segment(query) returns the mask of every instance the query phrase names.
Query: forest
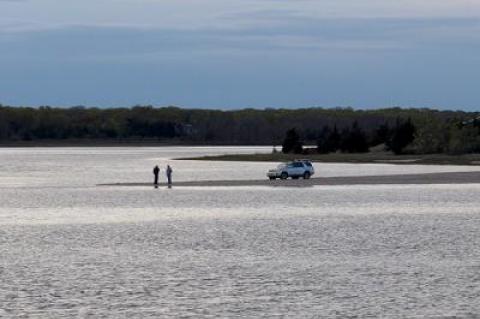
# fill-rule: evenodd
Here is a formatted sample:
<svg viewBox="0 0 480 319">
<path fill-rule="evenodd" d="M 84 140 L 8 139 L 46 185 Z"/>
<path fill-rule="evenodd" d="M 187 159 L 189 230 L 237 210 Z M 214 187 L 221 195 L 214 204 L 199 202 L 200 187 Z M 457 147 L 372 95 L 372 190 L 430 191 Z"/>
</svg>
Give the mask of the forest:
<svg viewBox="0 0 480 319">
<path fill-rule="evenodd" d="M 136 106 L 129 108 L 105 108 L 85 107 L 57 108 L 45 106 L 36 108 L 28 107 L 15 107 L 0 105 L 0 145 L 8 145 L 46 141 L 67 143 L 71 141 L 126 141 L 131 140 L 140 144 L 144 142 L 175 145 L 274 145 L 281 146 L 284 152 L 316 152 L 320 153 L 339 152 L 367 152 L 374 148 L 380 147 L 397 154 L 413 153 L 424 154 L 437 153 L 460 154 L 480 152 L 480 112 L 450 111 L 413 108 L 390 108 L 370 110 L 358 110 L 350 108 L 321 108 L 317 107 L 297 109 L 281 108 L 226 110 L 190 109 L 175 107 Z"/>
</svg>

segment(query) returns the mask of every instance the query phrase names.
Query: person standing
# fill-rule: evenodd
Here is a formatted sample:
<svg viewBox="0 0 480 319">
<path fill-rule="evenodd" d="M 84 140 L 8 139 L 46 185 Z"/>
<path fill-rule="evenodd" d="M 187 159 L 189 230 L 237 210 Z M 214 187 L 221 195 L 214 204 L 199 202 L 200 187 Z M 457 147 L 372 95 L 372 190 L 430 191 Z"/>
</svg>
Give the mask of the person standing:
<svg viewBox="0 0 480 319">
<path fill-rule="evenodd" d="M 172 184 L 172 175 L 173 171 L 171 167 L 169 166 L 171 165 L 167 165 L 166 172 L 168 184 L 168 186 L 171 186 Z"/>
<path fill-rule="evenodd" d="M 154 185 L 158 185 L 158 179 L 160 170 L 158 166 L 159 165 L 156 165 L 153 170 L 154 178 Z"/>
</svg>

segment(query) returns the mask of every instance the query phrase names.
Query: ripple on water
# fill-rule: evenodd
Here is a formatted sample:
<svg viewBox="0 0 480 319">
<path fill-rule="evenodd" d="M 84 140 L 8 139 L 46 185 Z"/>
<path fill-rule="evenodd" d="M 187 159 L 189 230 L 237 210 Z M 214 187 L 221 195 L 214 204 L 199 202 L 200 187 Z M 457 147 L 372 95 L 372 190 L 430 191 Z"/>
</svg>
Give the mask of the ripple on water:
<svg viewBox="0 0 480 319">
<path fill-rule="evenodd" d="M 425 185 L 316 187 L 304 189 L 232 188 L 191 188 L 173 189 L 93 187 L 99 182 L 138 181 L 140 175 L 151 179 L 150 169 L 144 172 L 144 167 L 166 160 L 168 154 L 194 152 L 181 149 L 162 151 L 147 149 L 106 149 L 0 150 L 0 166 L 11 168 L 0 172 L 0 318 L 69 318 L 250 317 L 338 317 L 376 317 L 380 318 L 447 317 L 475 318 L 480 312 L 480 208 L 479 185 Z M 264 172 L 263 164 L 207 163 L 186 162 L 177 166 L 178 178 L 223 178 L 226 171 L 240 167 L 248 177 Z M 325 174 L 360 174 L 375 170 L 381 173 L 400 173 L 401 168 L 390 166 L 338 166 L 323 166 Z M 246 178 L 236 171 L 234 178 Z M 182 176 L 182 168 L 190 170 Z"/>
</svg>

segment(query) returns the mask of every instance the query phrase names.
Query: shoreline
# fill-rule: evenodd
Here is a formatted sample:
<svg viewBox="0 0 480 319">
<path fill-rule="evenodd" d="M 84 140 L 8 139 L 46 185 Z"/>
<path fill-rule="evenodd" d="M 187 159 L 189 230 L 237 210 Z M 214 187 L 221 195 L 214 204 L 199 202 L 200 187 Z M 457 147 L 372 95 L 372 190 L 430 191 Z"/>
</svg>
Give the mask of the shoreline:
<svg viewBox="0 0 480 319">
<path fill-rule="evenodd" d="M 185 160 L 200 161 L 225 161 L 248 162 L 271 162 L 275 163 L 292 161 L 299 158 L 307 158 L 313 162 L 322 163 L 379 164 L 412 165 L 453 165 L 480 166 L 480 153 L 474 154 L 451 155 L 447 154 L 415 154 L 395 155 L 392 153 L 384 151 L 374 151 L 366 153 L 341 153 L 319 154 L 315 153 L 309 154 L 284 154 L 280 152 L 275 153 L 271 152 L 247 154 L 229 154 L 179 158 L 173 158 L 170 160 L 187 161 Z M 153 139 L 104 139 L 100 140 L 88 139 L 80 139 L 76 140 L 69 139 L 65 140 L 22 141 L 6 142 L 0 142 L 0 149 L 5 148 L 86 148 L 98 147 L 100 148 L 131 147 L 156 147 L 160 148 L 165 147 L 223 147 L 227 148 L 238 147 L 272 147 L 270 145 L 214 144 L 210 143 L 206 144 L 183 141 L 178 141 L 170 142 Z"/>
<path fill-rule="evenodd" d="M 380 175 L 364 176 L 328 177 L 317 177 L 306 180 L 300 179 L 275 180 L 271 181 L 266 178 L 262 180 L 216 180 L 188 181 L 174 182 L 171 187 L 241 187 L 256 186 L 279 187 L 293 187 L 334 186 L 363 185 L 423 185 L 446 184 L 480 184 L 480 171 L 476 172 L 460 172 L 417 174 Z M 119 183 L 101 184 L 95 185 L 101 187 L 154 187 L 153 183 Z M 167 187 L 167 183 L 160 183 L 157 187 Z"/>
<path fill-rule="evenodd" d="M 411 155 L 395 155 L 391 153 L 385 152 L 355 153 L 351 154 L 347 153 L 315 154 L 284 154 L 280 152 L 276 153 L 237 154 L 231 154 L 208 156 L 185 158 L 177 158 L 173 160 L 221 161 L 256 162 L 285 162 L 292 161 L 299 158 L 307 158 L 313 162 L 322 163 L 341 163 L 364 164 L 386 164 L 409 165 L 462 165 L 475 166 L 480 165 L 480 154 L 449 155 L 445 154 Z"/>
<path fill-rule="evenodd" d="M 167 141 L 155 139 L 67 139 L 63 140 L 45 140 L 23 141 L 0 141 L 0 148 L 17 148 L 40 147 L 50 148 L 71 147 L 271 147 L 271 145 L 256 145 L 212 143 L 206 143 L 187 141 L 182 141 L 178 140 L 174 141 Z"/>
</svg>

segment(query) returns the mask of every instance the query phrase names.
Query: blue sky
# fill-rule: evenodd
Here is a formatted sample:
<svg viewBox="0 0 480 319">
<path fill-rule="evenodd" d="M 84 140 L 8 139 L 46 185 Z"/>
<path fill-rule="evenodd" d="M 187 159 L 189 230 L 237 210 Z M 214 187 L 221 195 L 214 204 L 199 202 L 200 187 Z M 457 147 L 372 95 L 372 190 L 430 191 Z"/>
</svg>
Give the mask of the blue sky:
<svg viewBox="0 0 480 319">
<path fill-rule="evenodd" d="M 94 106 L 127 106 L 142 104 L 224 108 L 261 107 L 351 106 L 357 108 L 367 108 L 396 106 L 480 110 L 480 1 L 474 0 L 226 0 L 86 0 L 79 1 L 51 0 L 0 0 L 0 103 L 13 105 Z"/>
</svg>

